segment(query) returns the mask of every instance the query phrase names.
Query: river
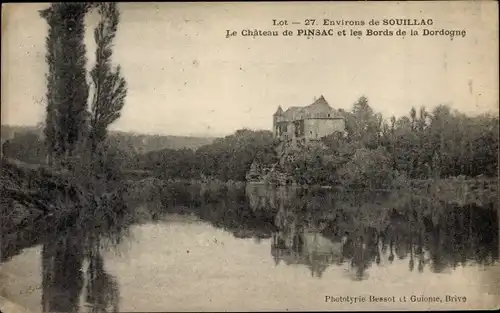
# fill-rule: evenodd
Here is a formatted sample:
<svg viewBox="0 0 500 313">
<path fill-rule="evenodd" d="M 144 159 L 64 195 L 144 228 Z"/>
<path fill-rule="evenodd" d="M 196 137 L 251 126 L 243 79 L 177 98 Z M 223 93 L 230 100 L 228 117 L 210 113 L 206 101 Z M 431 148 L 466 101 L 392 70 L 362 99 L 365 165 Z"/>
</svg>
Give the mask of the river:
<svg viewBox="0 0 500 313">
<path fill-rule="evenodd" d="M 42 237 L 35 243 L 21 247 L 22 236 L 3 244 L 0 268 L 0 299 L 19 304 L 31 312 L 180 311 L 305 310 L 341 310 L 491 308 L 498 307 L 500 295 L 500 275 L 497 203 L 464 206 L 442 203 L 410 193 L 340 193 L 329 190 L 302 190 L 248 185 L 244 188 L 217 188 L 181 185 L 168 187 L 146 200 L 130 202 L 131 209 L 126 218 L 107 222 L 106 227 L 96 228 L 93 223 L 69 223 L 65 230 Z"/>
</svg>

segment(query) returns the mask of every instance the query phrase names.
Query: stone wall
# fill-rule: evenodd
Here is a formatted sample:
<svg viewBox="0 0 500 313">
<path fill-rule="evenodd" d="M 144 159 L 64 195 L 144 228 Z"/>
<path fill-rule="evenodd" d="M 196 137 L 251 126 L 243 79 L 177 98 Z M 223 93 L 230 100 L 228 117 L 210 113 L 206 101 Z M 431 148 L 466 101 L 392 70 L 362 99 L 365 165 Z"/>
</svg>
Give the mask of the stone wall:
<svg viewBox="0 0 500 313">
<path fill-rule="evenodd" d="M 305 137 L 308 139 L 318 140 L 335 132 L 345 132 L 345 119 L 338 119 L 306 119 L 304 122 L 304 127 Z"/>
</svg>

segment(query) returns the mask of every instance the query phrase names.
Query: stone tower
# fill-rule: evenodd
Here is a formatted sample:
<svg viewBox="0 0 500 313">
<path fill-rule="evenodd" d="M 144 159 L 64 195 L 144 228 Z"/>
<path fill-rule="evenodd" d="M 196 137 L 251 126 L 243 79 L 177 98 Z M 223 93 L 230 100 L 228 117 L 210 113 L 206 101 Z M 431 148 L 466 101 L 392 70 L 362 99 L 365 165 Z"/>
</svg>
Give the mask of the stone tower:
<svg viewBox="0 0 500 313">
<path fill-rule="evenodd" d="M 283 110 L 281 106 L 279 106 L 277 110 L 273 115 L 273 130 L 274 136 L 277 136 L 278 132 L 278 122 L 281 121 L 281 118 L 283 114 Z"/>
</svg>

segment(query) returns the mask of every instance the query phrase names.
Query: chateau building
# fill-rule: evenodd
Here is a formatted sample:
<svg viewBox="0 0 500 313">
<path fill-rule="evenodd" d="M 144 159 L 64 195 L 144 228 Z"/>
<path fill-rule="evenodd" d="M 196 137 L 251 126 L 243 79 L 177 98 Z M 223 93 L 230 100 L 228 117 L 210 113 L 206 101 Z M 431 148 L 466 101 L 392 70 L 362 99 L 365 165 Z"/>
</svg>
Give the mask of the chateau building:
<svg viewBox="0 0 500 313">
<path fill-rule="evenodd" d="M 273 117 L 273 129 L 274 137 L 282 140 L 295 142 L 300 140 L 306 142 L 320 139 L 336 132 L 345 133 L 345 119 L 340 115 L 338 111 L 332 108 L 328 103 L 322 95 L 310 105 L 303 107 L 290 107 L 284 112 L 280 105 Z"/>
</svg>

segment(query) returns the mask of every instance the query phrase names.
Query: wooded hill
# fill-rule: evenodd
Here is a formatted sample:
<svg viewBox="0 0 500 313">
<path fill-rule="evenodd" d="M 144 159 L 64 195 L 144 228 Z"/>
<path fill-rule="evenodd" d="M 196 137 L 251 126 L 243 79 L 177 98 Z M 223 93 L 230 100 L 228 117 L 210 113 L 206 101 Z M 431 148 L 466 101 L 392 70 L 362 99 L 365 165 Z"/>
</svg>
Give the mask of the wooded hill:
<svg viewBox="0 0 500 313">
<path fill-rule="evenodd" d="M 145 153 L 167 149 L 177 150 L 186 148 L 189 149 L 196 149 L 204 145 L 212 143 L 217 138 L 211 137 L 202 137 L 180 136 L 167 135 L 141 134 L 129 132 L 115 131 L 110 131 L 108 138 L 110 144 L 123 151 L 133 151 L 137 153 Z M 2 143 L 19 135 L 23 135 L 35 138 L 42 138 L 43 134 L 43 129 L 38 127 L 33 126 L 1 125 L 1 133 Z"/>
</svg>

